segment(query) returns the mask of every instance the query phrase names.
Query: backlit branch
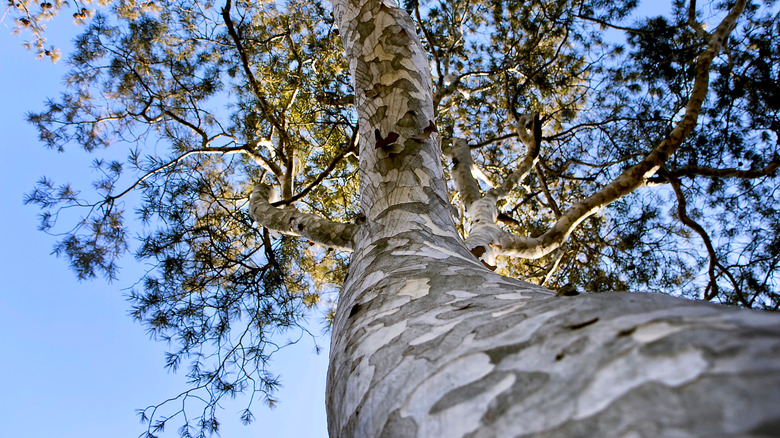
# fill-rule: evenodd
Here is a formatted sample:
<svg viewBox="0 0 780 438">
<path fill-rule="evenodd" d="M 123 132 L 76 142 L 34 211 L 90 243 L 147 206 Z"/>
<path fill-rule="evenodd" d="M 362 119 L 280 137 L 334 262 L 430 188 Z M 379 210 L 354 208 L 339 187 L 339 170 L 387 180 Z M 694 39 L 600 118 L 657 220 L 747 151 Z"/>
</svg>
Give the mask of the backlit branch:
<svg viewBox="0 0 780 438">
<path fill-rule="evenodd" d="M 668 177 L 677 199 L 678 207 L 677 214 L 679 219 L 682 223 L 696 232 L 702 239 L 707 251 L 709 258 L 708 275 L 710 280 L 704 298 L 709 301 L 718 295 L 719 291 L 717 280 L 716 268 L 722 271 L 729 278 L 732 283 L 735 293 L 742 304 L 748 307 L 752 307 L 745 298 L 733 277 L 727 269 L 719 261 L 713 245 L 709 236 L 705 229 L 697 222 L 692 219 L 687 213 L 687 202 L 681 187 L 680 180 L 672 176 Z"/>
<path fill-rule="evenodd" d="M 780 156 L 775 156 L 771 162 L 765 167 L 761 169 L 742 170 L 734 168 L 714 168 L 698 166 L 687 166 L 674 170 L 668 171 L 668 176 L 676 178 L 701 176 L 712 178 L 727 178 L 750 179 L 760 178 L 772 175 L 780 166 Z M 663 184 L 668 182 L 666 176 L 662 175 L 658 175 L 647 181 L 648 183 L 657 184 Z"/>
</svg>

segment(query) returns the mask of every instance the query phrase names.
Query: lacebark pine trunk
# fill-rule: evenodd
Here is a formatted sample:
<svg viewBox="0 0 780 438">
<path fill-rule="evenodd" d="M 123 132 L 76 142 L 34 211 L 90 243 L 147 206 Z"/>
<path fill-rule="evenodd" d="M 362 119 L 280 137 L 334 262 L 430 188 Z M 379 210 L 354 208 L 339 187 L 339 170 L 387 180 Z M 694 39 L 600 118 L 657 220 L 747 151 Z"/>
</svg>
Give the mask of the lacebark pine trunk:
<svg viewBox="0 0 780 438">
<path fill-rule="evenodd" d="M 333 330 L 327 389 L 328 429 L 331 437 L 734 437 L 780 436 L 780 319 L 776 315 L 723 307 L 654 294 L 618 293 L 556 297 L 550 290 L 492 273 L 471 254 L 456 231 L 442 173 L 440 144 L 434 121 L 432 84 L 428 62 L 410 18 L 392 2 L 335 0 L 334 11 L 354 77 L 355 100 L 360 122 L 361 206 L 366 221 L 358 228 L 349 275 L 342 289 Z"/>
</svg>

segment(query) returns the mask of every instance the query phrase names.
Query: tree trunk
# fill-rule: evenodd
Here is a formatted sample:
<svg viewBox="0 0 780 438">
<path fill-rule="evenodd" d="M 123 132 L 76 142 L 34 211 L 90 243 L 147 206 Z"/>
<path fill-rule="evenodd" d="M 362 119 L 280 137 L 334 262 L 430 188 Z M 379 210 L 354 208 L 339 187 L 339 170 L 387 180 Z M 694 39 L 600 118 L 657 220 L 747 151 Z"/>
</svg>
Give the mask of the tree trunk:
<svg viewBox="0 0 780 438">
<path fill-rule="evenodd" d="M 333 329 L 327 395 L 329 430 L 331 437 L 502 437 L 507 436 L 584 437 L 667 437 L 780 436 L 780 318 L 774 315 L 698 303 L 662 295 L 619 293 L 557 297 L 553 291 L 492 273 L 466 248 L 454 225 L 440 161 L 441 149 L 434 122 L 433 93 L 427 59 L 410 18 L 390 3 L 334 1 L 334 13 L 354 76 L 355 102 L 360 121 L 361 207 L 366 220 L 357 230 L 349 275 L 343 286 Z"/>
<path fill-rule="evenodd" d="M 342 296 L 333 332 L 327 396 L 329 427 L 331 437 L 503 437 L 507 436 L 582 437 L 740 437 L 780 436 L 780 322 L 775 315 L 690 301 L 657 294 L 617 293 L 557 297 L 543 288 L 499 276 L 467 258 L 471 255 L 434 242 L 415 242 L 400 238 L 378 244 L 374 252 L 355 260 Z"/>
</svg>

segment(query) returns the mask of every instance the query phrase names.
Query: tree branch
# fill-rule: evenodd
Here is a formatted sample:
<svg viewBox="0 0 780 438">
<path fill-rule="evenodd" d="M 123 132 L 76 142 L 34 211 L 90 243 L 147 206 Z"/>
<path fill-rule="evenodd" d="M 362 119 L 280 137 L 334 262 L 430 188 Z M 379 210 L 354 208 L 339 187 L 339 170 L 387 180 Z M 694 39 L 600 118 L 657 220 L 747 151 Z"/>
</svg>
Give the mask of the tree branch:
<svg viewBox="0 0 780 438">
<path fill-rule="evenodd" d="M 335 222 L 324 219 L 314 214 L 301 212 L 291 207 L 280 209 L 272 205 L 269 201 L 276 195 L 270 186 L 260 183 L 255 186 L 250 199 L 250 216 L 260 225 L 281 233 L 305 237 L 313 242 L 326 247 L 349 251 L 353 251 L 354 239 L 358 229 L 358 225 Z"/>
<path fill-rule="evenodd" d="M 248 57 L 230 16 L 231 0 L 226 0 L 224 8 L 222 10 L 222 16 L 228 30 L 229 35 L 232 39 L 239 54 L 242 66 L 255 96 L 258 100 L 263 112 L 272 124 L 279 132 L 282 137 L 286 137 L 286 132 L 277 117 L 272 113 L 270 105 L 262 92 L 258 83 L 251 70 Z"/>
<path fill-rule="evenodd" d="M 698 223 L 688 216 L 687 211 L 687 202 L 681 187 L 680 179 L 670 176 L 668 177 L 677 199 L 678 207 L 677 213 L 678 217 L 682 223 L 696 232 L 702 239 L 708 253 L 709 259 L 708 275 L 710 279 L 708 286 L 709 292 L 704 295 L 704 300 L 711 300 L 717 296 L 719 292 L 719 288 L 717 282 L 716 268 L 720 269 L 731 281 L 736 295 L 741 303 L 747 307 L 752 307 L 745 298 L 733 277 L 728 270 L 719 263 L 718 258 L 709 236 L 705 229 Z"/>
<path fill-rule="evenodd" d="M 279 200 L 271 204 L 275 206 L 289 205 L 303 198 L 326 178 L 336 167 L 341 160 L 351 152 L 354 152 L 358 146 L 358 129 L 355 127 L 353 135 L 350 141 L 350 145 L 343 151 L 337 155 L 323 171 L 319 174 L 315 180 L 300 192 L 288 199 Z"/>
<path fill-rule="evenodd" d="M 559 218 L 562 214 L 548 187 L 545 176 L 542 169 L 538 162 L 534 164 L 534 169 L 539 179 L 541 187 L 544 193 L 547 200 L 548 204 L 554 213 L 556 218 Z"/>
<path fill-rule="evenodd" d="M 767 166 L 762 169 L 752 170 L 741 170 L 734 168 L 722 168 L 724 169 L 695 166 L 687 166 L 668 172 L 671 177 L 684 177 L 701 176 L 715 178 L 728 178 L 751 179 L 759 178 L 769 176 L 777 170 L 780 166 L 780 156 L 775 156 L 771 162 Z M 660 179 L 664 179 L 659 174 Z"/>
<path fill-rule="evenodd" d="M 514 189 L 519 182 L 526 177 L 537 161 L 539 156 L 540 140 L 540 136 L 534 136 L 528 132 L 529 127 L 535 133 L 540 133 L 541 127 L 538 114 L 525 114 L 516 116 L 515 130 L 518 136 L 526 147 L 527 151 L 523 160 L 515 171 L 498 187 L 489 191 L 489 195 L 495 197 L 497 200 L 505 198 L 510 191 Z"/>
<path fill-rule="evenodd" d="M 495 224 L 498 218 L 497 202 L 505 197 L 516 185 L 521 180 L 526 177 L 538 159 L 539 145 L 541 138 L 541 128 L 538 114 L 515 116 L 517 134 L 526 146 L 528 151 L 523 161 L 500 187 L 491 189 L 482 197 L 478 182 L 471 173 L 474 164 L 470 149 L 467 142 L 462 139 L 455 139 L 451 147 L 445 151 L 453 158 L 453 166 L 452 173 L 463 203 L 471 218 L 472 228 L 466 240 L 466 244 L 475 256 L 491 269 L 495 269 L 495 252 L 492 248 L 493 238 L 496 234 L 506 233 Z M 529 128 L 534 134 L 528 133 Z"/>
</svg>

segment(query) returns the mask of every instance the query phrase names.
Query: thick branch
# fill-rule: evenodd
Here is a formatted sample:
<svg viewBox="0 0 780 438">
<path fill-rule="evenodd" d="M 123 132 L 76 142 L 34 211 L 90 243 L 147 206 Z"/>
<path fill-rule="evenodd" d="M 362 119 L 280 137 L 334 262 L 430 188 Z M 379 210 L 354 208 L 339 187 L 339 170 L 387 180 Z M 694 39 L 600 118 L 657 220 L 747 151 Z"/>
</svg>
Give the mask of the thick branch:
<svg viewBox="0 0 780 438">
<path fill-rule="evenodd" d="M 322 246 L 349 251 L 353 251 L 353 243 L 358 227 L 353 224 L 348 224 L 330 221 L 310 213 L 304 213 L 290 207 L 282 209 L 273 206 L 269 201 L 274 195 L 273 189 L 268 185 L 260 183 L 256 185 L 251 196 L 250 205 L 250 215 L 260 225 L 282 233 L 304 237 Z"/>
<path fill-rule="evenodd" d="M 467 141 L 463 139 L 457 138 L 452 141 L 452 145 L 444 151 L 451 157 L 452 163 L 452 175 L 461 200 L 467 211 L 471 214 L 470 208 L 472 204 L 482 197 L 478 182 L 472 173 L 474 162 Z"/>
<path fill-rule="evenodd" d="M 510 191 L 514 189 L 519 182 L 526 177 L 538 160 L 539 154 L 539 143 L 541 139 L 538 135 L 534 135 L 534 133 L 540 133 L 541 128 L 539 118 L 537 114 L 526 114 L 516 117 L 515 130 L 518 136 L 527 148 L 527 152 L 523 160 L 517 168 L 500 186 L 489 191 L 489 195 L 494 197 L 498 200 L 506 197 Z M 531 134 L 527 131 L 531 128 Z"/>
<path fill-rule="evenodd" d="M 526 177 L 537 161 L 538 157 L 541 128 L 538 115 L 516 116 L 516 128 L 517 134 L 529 150 L 522 162 L 500 187 L 491 189 L 482 197 L 478 183 L 472 174 L 473 160 L 468 144 L 465 140 L 459 139 L 454 140 L 452 145 L 446 152 L 453 157 L 453 166 L 452 173 L 463 203 L 467 211 L 471 217 L 472 229 L 465 243 L 473 254 L 489 267 L 495 268 L 495 252 L 493 248 L 494 238 L 497 233 L 505 233 L 496 224 L 498 217 L 497 202 L 505 197 L 520 181 Z"/>
</svg>

